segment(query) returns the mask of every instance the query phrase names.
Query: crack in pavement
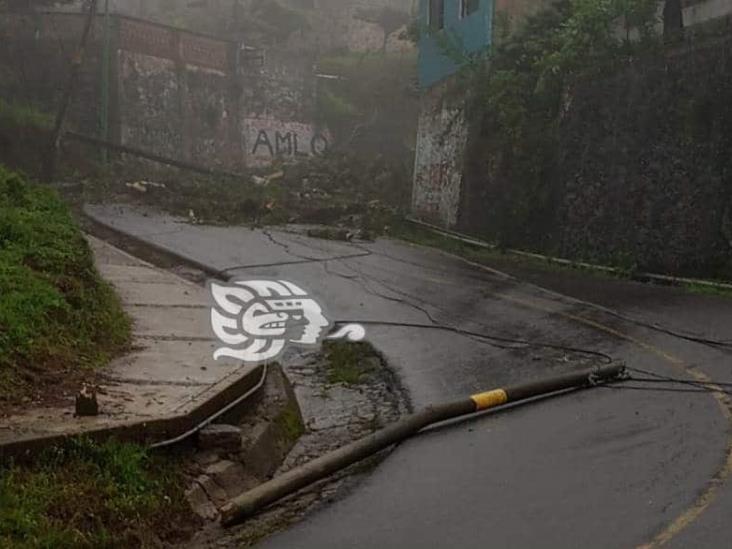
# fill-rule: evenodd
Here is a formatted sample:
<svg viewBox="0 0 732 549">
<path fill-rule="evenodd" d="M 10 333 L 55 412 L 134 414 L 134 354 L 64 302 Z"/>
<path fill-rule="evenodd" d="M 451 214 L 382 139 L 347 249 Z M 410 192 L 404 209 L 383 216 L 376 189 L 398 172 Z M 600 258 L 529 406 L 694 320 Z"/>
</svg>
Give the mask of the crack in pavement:
<svg viewBox="0 0 732 549">
<path fill-rule="evenodd" d="M 450 328 L 453 320 L 458 324 L 469 319 L 463 318 L 455 318 L 449 311 L 422 300 L 415 296 L 386 284 L 383 280 L 367 274 L 346 262 L 350 257 L 335 257 L 325 260 L 319 261 L 326 273 L 358 284 L 367 294 L 411 308 L 423 314 L 434 327 L 446 327 Z M 501 349 L 514 350 L 534 346 L 529 342 L 523 342 L 510 345 L 501 344 L 466 333 L 465 337 L 482 344 Z M 351 276 L 331 270 L 327 264 L 331 261 L 337 261 L 357 275 Z M 291 251 L 290 246 L 277 240 L 268 231 L 262 230 L 274 244 L 281 246 L 289 254 L 295 257 L 305 257 Z M 452 318 L 449 324 L 441 323 L 426 307 L 426 305 Z M 380 285 L 384 288 L 403 297 L 391 297 L 374 289 L 370 282 Z M 400 263 L 404 263 L 416 266 L 422 266 L 418 264 L 401 261 L 386 254 L 369 253 L 362 256 L 378 255 Z M 481 323 L 470 320 L 472 324 L 482 329 L 493 330 L 493 329 Z M 306 243 L 302 243 L 302 245 L 318 251 L 323 251 Z M 350 244 L 361 249 L 358 244 Z"/>
<path fill-rule="evenodd" d="M 310 259 L 306 259 L 283 262 L 277 262 L 265 264 L 245 265 L 230 267 L 219 271 L 220 274 L 227 275 L 232 271 L 241 270 L 247 270 L 259 268 L 278 267 L 283 266 L 321 263 L 343 259 L 350 259 L 369 256 L 370 254 L 362 253 L 364 254 L 353 254 L 340 256 L 336 256 L 328 258 Z M 291 251 L 287 253 L 294 255 Z"/>
<path fill-rule="evenodd" d="M 345 266 L 358 274 L 354 278 L 361 278 L 363 282 L 362 287 L 370 294 L 406 305 L 423 313 L 435 328 L 444 327 L 450 330 L 454 329 L 461 330 L 452 325 L 468 322 L 480 329 L 493 331 L 496 329 L 476 321 L 472 318 L 456 316 L 451 312 L 447 310 L 387 284 L 382 280 L 367 274 L 344 262 Z M 501 349 L 514 350 L 530 347 L 545 347 L 545 345 L 534 345 L 530 342 L 518 342 L 514 344 L 499 344 L 471 334 L 462 334 L 476 342 Z M 392 298 L 374 290 L 366 284 L 364 279 L 377 283 L 386 289 L 403 297 L 403 298 Z M 447 323 L 438 321 L 424 306 L 428 306 L 450 318 Z M 504 332 L 504 337 L 509 337 L 513 334 Z"/>
<path fill-rule="evenodd" d="M 356 283 L 368 294 L 389 301 L 401 304 L 419 311 L 425 315 L 428 320 L 434 324 L 438 323 L 432 316 L 430 312 L 417 305 L 400 298 L 390 297 L 375 290 L 366 282 L 367 276 L 348 265 L 345 261 L 357 257 L 365 257 L 374 255 L 371 251 L 367 250 L 362 254 L 354 254 L 317 260 L 300 255 L 292 251 L 289 245 L 276 239 L 268 230 L 264 229 L 262 231 L 268 238 L 273 243 L 284 249 L 287 254 L 303 259 L 307 259 L 310 263 L 319 263 L 323 266 L 325 273 Z M 333 271 L 327 266 L 330 261 L 337 261 L 358 274 L 351 276 Z M 319 251 L 324 251 L 324 250 L 316 248 L 306 243 L 302 243 L 303 246 Z"/>
<path fill-rule="evenodd" d="M 305 264 L 326 263 L 330 261 L 345 259 L 350 259 L 369 256 L 373 253 L 365 249 L 362 253 L 344 254 L 331 257 L 319 258 L 302 255 L 292 251 L 291 246 L 277 239 L 265 228 L 260 231 L 267 237 L 270 242 L 283 249 L 287 254 L 299 259 L 287 262 L 277 262 L 265 264 L 233 266 L 217 271 L 224 276 L 229 276 L 230 271 L 283 266 Z M 316 251 L 327 253 L 327 250 L 307 245 L 303 243 L 297 243 L 304 247 L 308 247 Z"/>
</svg>

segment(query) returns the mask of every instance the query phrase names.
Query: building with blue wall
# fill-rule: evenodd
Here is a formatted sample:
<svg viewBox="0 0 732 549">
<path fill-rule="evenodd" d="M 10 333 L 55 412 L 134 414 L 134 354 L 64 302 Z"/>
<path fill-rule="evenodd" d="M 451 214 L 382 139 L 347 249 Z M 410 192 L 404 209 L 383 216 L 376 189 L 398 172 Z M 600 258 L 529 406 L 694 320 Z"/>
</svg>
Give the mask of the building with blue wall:
<svg viewBox="0 0 732 549">
<path fill-rule="evenodd" d="M 455 228 L 459 220 L 460 206 L 463 199 L 463 164 L 468 135 L 468 128 L 461 94 L 446 93 L 455 83 L 455 75 L 466 57 L 486 51 L 491 46 L 495 3 L 507 0 L 420 0 L 418 17 L 420 31 L 419 54 L 419 77 L 422 90 L 416 149 L 412 198 L 412 213 L 415 217 L 449 228 Z"/>
<path fill-rule="evenodd" d="M 478 53 L 490 46 L 492 37 L 494 6 L 494 0 L 420 0 L 419 15 L 420 40 L 419 45 L 419 74 L 421 86 L 426 89 L 455 73 L 459 68 L 461 55 Z"/>
</svg>

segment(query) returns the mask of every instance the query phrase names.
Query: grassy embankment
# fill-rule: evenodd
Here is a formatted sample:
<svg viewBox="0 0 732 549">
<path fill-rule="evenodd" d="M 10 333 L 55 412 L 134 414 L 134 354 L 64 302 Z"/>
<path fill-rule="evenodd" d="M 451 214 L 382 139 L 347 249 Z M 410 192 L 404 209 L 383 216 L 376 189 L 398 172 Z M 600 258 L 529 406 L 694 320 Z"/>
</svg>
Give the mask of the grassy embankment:
<svg viewBox="0 0 732 549">
<path fill-rule="evenodd" d="M 8 171 L 0 166 L 0 406 L 16 404 L 29 398 L 42 399 L 49 395 L 49 390 L 79 379 L 124 349 L 130 338 L 130 324 L 113 289 L 101 279 L 94 266 L 92 252 L 67 208 L 51 190 L 30 183 L 20 175 Z"/>
<path fill-rule="evenodd" d="M 54 193 L 0 167 L 0 409 L 23 403 L 51 401 L 65 387 L 71 388 L 127 346 L 130 325 L 112 288 L 101 279 L 94 266 L 91 250 L 66 207 Z M 80 439 L 47 451 L 21 466 L 6 462 L 0 464 L 0 547 L 158 547 L 161 541 L 184 537 L 196 524 L 182 494 L 181 468 L 176 458 L 151 457 L 139 446 L 110 442 L 100 445 Z"/>
<path fill-rule="evenodd" d="M 36 175 L 40 175 L 44 157 L 48 154 L 48 150 L 53 122 L 53 117 L 29 105 L 17 103 L 13 103 L 0 99 L 0 164 L 4 163 L 8 166 Z"/>
<path fill-rule="evenodd" d="M 173 458 L 151 457 L 138 446 L 113 442 L 98 445 L 86 440 L 77 440 L 43 453 L 33 464 L 20 467 L 6 464 L 0 465 L 0 547 L 64 549 L 83 547 L 96 548 L 160 547 L 162 541 L 172 542 L 184 540 L 198 524 L 187 505 L 183 491 L 184 483 L 179 462 Z"/>
</svg>

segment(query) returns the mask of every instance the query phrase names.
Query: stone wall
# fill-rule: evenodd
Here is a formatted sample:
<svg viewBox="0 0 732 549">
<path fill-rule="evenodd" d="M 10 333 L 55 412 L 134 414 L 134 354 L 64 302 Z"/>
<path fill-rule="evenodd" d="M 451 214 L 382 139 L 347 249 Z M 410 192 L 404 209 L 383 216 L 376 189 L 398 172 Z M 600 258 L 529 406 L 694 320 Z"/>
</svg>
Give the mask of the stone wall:
<svg viewBox="0 0 732 549">
<path fill-rule="evenodd" d="M 692 41 L 627 66 L 610 77 L 578 81 L 568 93 L 557 139 L 546 149 L 537 149 L 531 159 L 513 157 L 488 127 L 471 127 L 463 175 L 456 229 L 510 246 L 587 261 L 675 274 L 732 277 L 732 101 L 732 38 L 717 38 L 703 42 Z M 527 162 L 543 173 L 529 185 L 520 177 Z M 431 197 L 432 204 L 454 196 L 453 188 L 443 197 Z M 452 227 L 451 219 L 442 217 L 442 225 Z"/>
<path fill-rule="evenodd" d="M 562 129 L 560 164 L 560 180 L 563 190 L 558 248 L 566 256 L 639 265 L 647 269 L 691 274 L 724 271 L 726 264 L 732 267 L 732 87 L 732 39 L 682 47 L 663 58 L 641 62 L 610 79 L 584 83 L 576 88 L 572 98 L 572 107 Z"/>
<path fill-rule="evenodd" d="M 412 201 L 412 213 L 422 219 L 448 227 L 454 227 L 457 223 L 461 198 L 463 156 L 466 142 L 467 131 L 464 113 L 460 102 L 454 102 L 448 99 L 451 81 L 433 87 L 422 96 L 421 100 L 417 139 Z"/>
<path fill-rule="evenodd" d="M 458 95 L 441 86 L 426 93 L 420 123 L 413 196 L 413 214 L 422 219 L 511 246 L 577 259 L 676 274 L 732 277 L 732 54 L 732 39 L 728 32 L 701 40 L 696 38 L 636 61 L 604 79 L 578 81 L 568 92 L 558 135 L 545 150 L 536 150 L 530 164 L 543 172 L 534 188 L 520 178 L 526 158 L 512 157 L 488 126 L 472 123 L 467 132 L 463 115 L 445 98 Z"/>
</svg>

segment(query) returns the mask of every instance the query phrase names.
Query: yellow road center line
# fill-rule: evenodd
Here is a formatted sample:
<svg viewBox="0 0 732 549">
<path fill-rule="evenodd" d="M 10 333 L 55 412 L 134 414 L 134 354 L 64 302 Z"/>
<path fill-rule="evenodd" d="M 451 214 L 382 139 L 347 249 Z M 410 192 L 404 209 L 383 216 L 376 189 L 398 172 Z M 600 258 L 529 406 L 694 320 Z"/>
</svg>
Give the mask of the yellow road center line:
<svg viewBox="0 0 732 549">
<path fill-rule="evenodd" d="M 732 474 L 732 437 L 728 437 L 726 462 L 722 468 L 708 483 L 707 487 L 692 506 L 676 518 L 647 544 L 642 545 L 637 549 L 652 549 L 663 546 L 697 519 L 718 497 L 720 488 Z M 499 294 L 491 294 L 495 297 L 533 309 L 557 315 L 592 327 L 632 343 L 647 351 L 660 357 L 699 381 L 719 391 L 719 388 L 711 384 L 708 376 L 687 366 L 684 361 L 648 343 L 593 320 L 547 307 L 511 296 Z M 521 281 L 500 271 L 450 252 L 438 250 L 441 254 L 458 260 L 503 279 Z M 712 393 L 724 417 L 732 425 L 732 402 L 725 393 Z M 415 246 L 433 250 L 436 248 L 414 244 Z"/>
<path fill-rule="evenodd" d="M 720 487 L 732 476 L 732 436 L 727 441 L 726 459 L 724 465 L 708 483 L 705 489 L 692 506 L 677 517 L 648 543 L 642 545 L 637 549 L 652 549 L 663 546 L 696 520 L 718 498 Z M 536 302 L 502 294 L 492 294 L 497 298 L 533 309 L 557 315 L 586 325 L 628 341 L 665 360 L 675 367 L 680 369 L 698 381 L 704 383 L 717 390 L 722 390 L 711 383 L 711 379 L 703 373 L 691 368 L 681 359 L 653 345 L 598 322 L 584 317 L 547 307 Z M 726 394 L 720 392 L 711 394 L 717 402 L 725 419 L 732 425 L 732 402 Z"/>
</svg>

